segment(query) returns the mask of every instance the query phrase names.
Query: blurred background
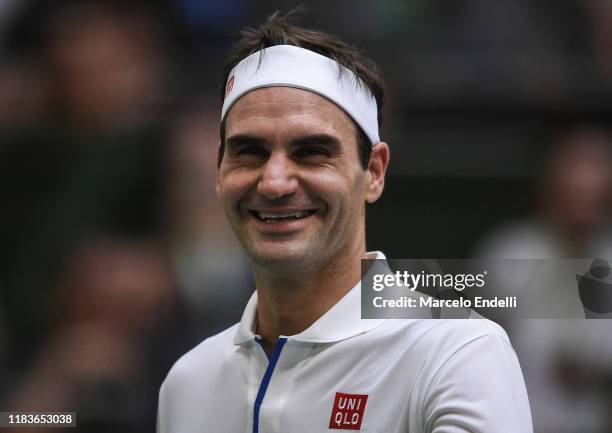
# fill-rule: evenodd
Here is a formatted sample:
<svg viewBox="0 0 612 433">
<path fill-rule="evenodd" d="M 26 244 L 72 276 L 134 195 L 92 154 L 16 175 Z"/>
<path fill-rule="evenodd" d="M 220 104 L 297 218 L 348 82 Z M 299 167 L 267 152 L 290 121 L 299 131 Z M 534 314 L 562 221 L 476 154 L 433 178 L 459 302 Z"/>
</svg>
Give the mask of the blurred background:
<svg viewBox="0 0 612 433">
<path fill-rule="evenodd" d="M 612 257 L 609 198 L 612 184 L 612 2 L 608 0 L 510 0 L 250 1 L 243 0 L 67 1 L 1 0 L 0 7 L 0 238 L 4 246 L 0 253 L 0 410 L 77 410 L 79 432 L 153 432 L 158 388 L 173 361 L 201 340 L 238 321 L 253 287 L 247 262 L 227 225 L 214 191 L 220 103 L 217 98 L 222 60 L 243 26 L 254 26 L 277 8 L 286 11 L 301 3 L 309 8 L 303 24 L 335 33 L 364 50 L 384 71 L 388 88 L 381 137 L 391 144 L 392 160 L 384 198 L 368 209 L 368 246 L 395 258 L 456 258 L 479 257 L 548 258 Z M 612 327 L 607 320 L 575 321 L 527 320 L 507 326 L 525 373 L 537 433 L 607 433 L 612 431 Z"/>
</svg>

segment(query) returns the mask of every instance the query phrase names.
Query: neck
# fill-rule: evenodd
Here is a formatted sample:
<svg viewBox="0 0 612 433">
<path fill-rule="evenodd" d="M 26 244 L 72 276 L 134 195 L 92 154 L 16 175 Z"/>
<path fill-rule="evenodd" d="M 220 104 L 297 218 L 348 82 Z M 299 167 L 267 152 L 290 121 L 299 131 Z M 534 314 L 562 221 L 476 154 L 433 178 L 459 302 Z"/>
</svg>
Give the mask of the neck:
<svg viewBox="0 0 612 433">
<path fill-rule="evenodd" d="M 281 276 L 261 268 L 254 268 L 254 275 L 258 293 L 257 324 L 257 333 L 262 337 L 267 354 L 271 353 L 280 335 L 294 335 L 300 333 L 309 327 L 322 316 L 346 294 L 359 280 L 361 276 L 361 258 L 365 257 L 365 242 L 362 243 L 347 254 L 339 254 L 336 259 L 308 267 L 304 266 L 290 274 L 286 273 Z"/>
</svg>

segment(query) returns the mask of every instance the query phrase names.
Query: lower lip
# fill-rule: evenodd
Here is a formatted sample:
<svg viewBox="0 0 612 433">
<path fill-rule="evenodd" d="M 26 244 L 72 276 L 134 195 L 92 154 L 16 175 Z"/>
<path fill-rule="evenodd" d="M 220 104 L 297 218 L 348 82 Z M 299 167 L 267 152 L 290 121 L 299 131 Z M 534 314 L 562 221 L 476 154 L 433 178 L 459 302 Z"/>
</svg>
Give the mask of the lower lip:
<svg viewBox="0 0 612 433">
<path fill-rule="evenodd" d="M 285 232 L 283 233 L 292 232 L 301 229 L 310 222 L 310 221 L 316 214 L 316 212 L 308 216 L 298 219 L 292 219 L 272 220 L 269 222 L 259 219 L 256 215 L 251 214 L 252 219 L 256 222 L 258 229 L 265 232 L 274 233 Z"/>
</svg>

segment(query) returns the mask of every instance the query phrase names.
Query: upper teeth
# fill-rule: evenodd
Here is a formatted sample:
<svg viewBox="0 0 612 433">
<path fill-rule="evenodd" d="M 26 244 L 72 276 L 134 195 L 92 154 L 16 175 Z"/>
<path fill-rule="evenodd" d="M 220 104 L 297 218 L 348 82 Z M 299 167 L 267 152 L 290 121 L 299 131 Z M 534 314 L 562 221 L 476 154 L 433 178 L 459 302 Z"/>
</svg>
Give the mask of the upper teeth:
<svg viewBox="0 0 612 433">
<path fill-rule="evenodd" d="M 304 210 L 305 211 L 300 211 L 291 213 L 281 214 L 277 214 L 262 212 L 258 212 L 258 217 L 262 219 L 270 219 L 287 218 L 292 217 L 296 218 L 300 218 L 304 217 L 308 215 L 308 211 Z"/>
</svg>

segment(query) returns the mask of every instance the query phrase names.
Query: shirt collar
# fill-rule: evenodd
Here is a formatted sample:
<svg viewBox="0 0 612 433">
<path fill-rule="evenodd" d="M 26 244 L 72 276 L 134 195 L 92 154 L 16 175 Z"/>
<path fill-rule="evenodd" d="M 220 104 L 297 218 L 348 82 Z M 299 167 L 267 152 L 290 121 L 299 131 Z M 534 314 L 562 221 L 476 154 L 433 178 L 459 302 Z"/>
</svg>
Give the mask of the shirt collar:
<svg viewBox="0 0 612 433">
<path fill-rule="evenodd" d="M 301 333 L 288 337 L 288 339 L 302 342 L 325 343 L 337 342 L 369 331 L 380 325 L 386 319 L 361 319 L 361 283 L 360 281 L 329 310 L 309 327 Z M 253 341 L 255 337 L 253 330 L 256 318 L 257 304 L 257 291 L 251 297 L 245 309 L 234 339 L 234 344 L 239 345 Z M 381 251 L 366 253 L 366 259 L 387 259 Z M 374 267 L 382 266 L 387 267 L 386 262 L 376 262 L 369 268 L 368 273 L 373 272 Z"/>
</svg>

